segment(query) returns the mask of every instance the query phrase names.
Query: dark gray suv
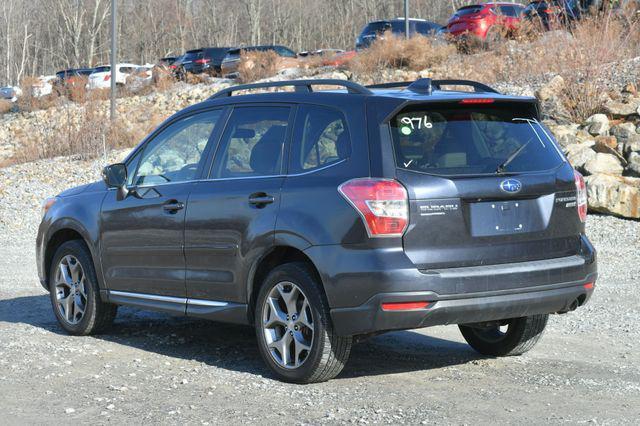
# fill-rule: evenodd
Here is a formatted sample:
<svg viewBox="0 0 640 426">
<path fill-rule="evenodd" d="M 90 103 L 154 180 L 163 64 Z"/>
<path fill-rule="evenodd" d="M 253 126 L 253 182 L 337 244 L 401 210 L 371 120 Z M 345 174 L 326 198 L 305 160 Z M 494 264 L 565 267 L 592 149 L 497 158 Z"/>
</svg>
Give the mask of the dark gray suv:
<svg viewBox="0 0 640 426">
<path fill-rule="evenodd" d="M 347 361 L 353 341 L 381 332 L 456 323 L 470 346 L 488 356 L 518 355 L 532 348 L 543 332 L 549 314 L 570 312 L 588 301 L 597 279 L 595 250 L 585 235 L 586 193 L 583 177 L 571 168 L 550 133 L 540 122 L 536 99 L 501 95 L 487 86 L 472 81 L 423 79 L 410 83 L 395 83 L 365 87 L 342 80 L 308 80 L 234 86 L 170 117 L 129 154 L 124 163 L 105 167 L 104 180 L 69 190 L 44 202 L 44 215 L 37 237 L 37 260 L 41 284 L 50 292 L 53 309 L 61 326 L 71 334 L 83 335 L 100 332 L 114 320 L 117 304 L 255 326 L 260 353 L 271 370 L 282 380 L 307 383 L 336 377 Z M 290 85 L 296 91 L 233 95 L 237 91 Z M 313 91 L 320 86 L 339 86 L 337 90 Z M 444 90 L 464 86 L 474 91 Z"/>
</svg>

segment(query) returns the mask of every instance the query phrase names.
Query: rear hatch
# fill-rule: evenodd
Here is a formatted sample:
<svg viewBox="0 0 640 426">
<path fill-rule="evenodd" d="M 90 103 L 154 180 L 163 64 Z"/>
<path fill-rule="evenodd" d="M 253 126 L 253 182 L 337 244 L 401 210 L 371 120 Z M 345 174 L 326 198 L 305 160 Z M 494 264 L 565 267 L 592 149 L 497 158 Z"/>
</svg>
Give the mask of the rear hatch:
<svg viewBox="0 0 640 426">
<path fill-rule="evenodd" d="M 483 11 L 485 7 L 482 5 L 472 5 L 463 7 L 457 10 L 455 14 L 451 16 L 447 25 L 450 32 L 455 33 L 462 32 L 470 29 L 470 27 L 484 17 Z"/>
<path fill-rule="evenodd" d="M 576 189 L 573 172 L 547 131 L 537 120 L 537 109 L 534 102 L 525 102 L 474 99 L 443 102 L 412 104 L 393 117 L 390 122 L 398 180 L 407 188 L 410 204 L 410 222 L 403 238 L 404 251 L 419 269 L 488 265 L 571 256 L 580 252 L 580 234 L 583 229 L 576 207 Z"/>
</svg>

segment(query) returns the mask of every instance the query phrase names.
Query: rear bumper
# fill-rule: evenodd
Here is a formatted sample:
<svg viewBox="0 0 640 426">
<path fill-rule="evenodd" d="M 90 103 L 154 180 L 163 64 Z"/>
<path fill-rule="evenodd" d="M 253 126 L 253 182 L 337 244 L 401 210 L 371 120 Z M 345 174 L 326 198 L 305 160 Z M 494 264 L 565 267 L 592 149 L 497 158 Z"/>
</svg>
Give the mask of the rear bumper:
<svg viewBox="0 0 640 426">
<path fill-rule="evenodd" d="M 524 289 L 516 293 L 485 295 L 481 294 L 471 297 L 444 299 L 438 300 L 438 295 L 431 292 L 399 293 L 378 294 L 362 305 L 354 308 L 332 309 L 331 314 L 335 331 L 341 335 L 357 335 L 389 330 L 411 329 L 439 325 L 472 323 L 560 312 L 567 312 L 585 304 L 589 300 L 594 289 L 583 284 L 540 290 Z M 381 308 L 382 304 L 403 301 L 431 301 L 426 308 L 407 311 L 386 311 Z M 589 278 L 594 282 L 595 274 Z"/>
<path fill-rule="evenodd" d="M 488 321 L 569 310 L 576 300 L 580 306 L 588 300 L 593 290 L 583 285 L 597 281 L 596 251 L 587 238 L 582 235 L 580 251 L 575 255 L 560 258 L 471 267 L 436 269 L 421 271 L 408 259 L 401 247 L 369 249 L 341 246 L 312 246 L 305 251 L 320 272 L 331 311 L 331 315 L 336 332 L 342 335 L 351 335 L 398 329 L 407 329 L 446 324 L 456 324 Z M 428 308 L 414 311 L 382 311 L 382 303 L 402 301 L 430 301 Z"/>
</svg>

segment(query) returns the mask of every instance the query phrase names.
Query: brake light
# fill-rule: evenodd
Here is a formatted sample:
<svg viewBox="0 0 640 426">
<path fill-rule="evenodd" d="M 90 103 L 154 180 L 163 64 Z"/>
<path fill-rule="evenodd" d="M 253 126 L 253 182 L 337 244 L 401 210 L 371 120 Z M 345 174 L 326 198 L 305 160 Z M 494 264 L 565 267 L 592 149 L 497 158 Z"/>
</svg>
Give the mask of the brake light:
<svg viewBox="0 0 640 426">
<path fill-rule="evenodd" d="M 583 224 L 586 220 L 587 216 L 588 205 L 587 200 L 587 194 L 586 185 L 583 177 L 578 171 L 574 171 L 576 190 L 576 201 L 578 214 L 580 219 Z"/>
<path fill-rule="evenodd" d="M 399 311 L 414 310 L 423 309 L 429 306 L 429 302 L 425 301 L 420 301 L 416 302 L 402 302 L 386 303 L 382 303 L 382 310 L 387 311 Z"/>
<path fill-rule="evenodd" d="M 458 103 L 463 104 L 490 104 L 494 102 L 494 99 L 486 98 L 470 98 L 466 99 L 463 99 Z"/>
<path fill-rule="evenodd" d="M 210 60 L 208 59 L 198 59 L 194 61 L 194 63 L 199 64 L 206 64 L 210 62 Z"/>
<path fill-rule="evenodd" d="M 111 77 L 111 75 L 110 74 L 106 74 L 104 77 L 104 80 L 102 81 L 109 81 Z"/>
<path fill-rule="evenodd" d="M 401 237 L 408 226 L 408 197 L 406 189 L 398 181 L 391 179 L 369 178 L 356 178 L 348 181 L 339 186 L 338 190 L 341 194 L 356 210 L 362 218 L 369 237 Z"/>
<path fill-rule="evenodd" d="M 178 67 L 175 65 L 171 65 L 167 68 L 171 69 L 175 69 Z"/>
<path fill-rule="evenodd" d="M 589 290 L 594 288 L 594 283 L 592 282 L 590 282 L 583 285 L 583 287 L 584 289 Z"/>
</svg>

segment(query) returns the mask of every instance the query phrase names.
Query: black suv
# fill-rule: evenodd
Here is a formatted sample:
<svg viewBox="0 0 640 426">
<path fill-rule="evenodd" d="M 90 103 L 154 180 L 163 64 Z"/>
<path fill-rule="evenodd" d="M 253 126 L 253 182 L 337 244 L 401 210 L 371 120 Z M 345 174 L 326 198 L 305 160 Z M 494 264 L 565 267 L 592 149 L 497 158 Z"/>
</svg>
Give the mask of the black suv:
<svg viewBox="0 0 640 426">
<path fill-rule="evenodd" d="M 395 35 L 404 35 L 405 31 L 405 21 L 402 17 L 397 19 L 374 21 L 369 23 L 365 26 L 356 40 L 356 50 L 360 50 L 369 47 L 374 41 L 382 36 L 385 32 L 389 31 Z M 436 36 L 442 27 L 441 25 L 434 22 L 430 22 L 422 19 L 409 18 L 409 35 L 414 36 L 417 34 L 424 36 Z"/>
<path fill-rule="evenodd" d="M 595 250 L 585 235 L 586 195 L 584 180 L 568 163 L 547 129 L 540 122 L 536 99 L 501 95 L 485 85 L 470 81 L 422 79 L 414 82 L 364 87 L 353 82 L 337 80 L 308 80 L 255 84 L 228 88 L 166 120 L 121 162 L 104 168 L 104 180 L 69 190 L 46 201 L 37 239 L 37 261 L 41 284 L 49 291 L 57 320 L 70 334 L 85 335 L 101 331 L 114 320 L 117 304 L 254 326 L 262 358 L 279 378 L 297 383 L 330 380 L 342 370 L 355 340 L 381 332 L 456 323 L 470 346 L 489 356 L 518 355 L 532 348 L 543 332 L 549 314 L 569 312 L 588 302 L 597 276 Z M 238 90 L 293 86 L 296 91 L 235 95 Z M 468 86 L 475 92 L 443 90 L 451 85 Z M 313 91 L 319 86 L 341 86 L 334 91 Z"/>
<path fill-rule="evenodd" d="M 178 58 L 172 63 L 174 72 L 178 78 L 182 78 L 187 72 L 194 74 L 207 73 L 215 76 L 219 76 L 221 72 L 221 64 L 231 47 L 207 47 L 205 48 L 190 50 Z"/>
</svg>

